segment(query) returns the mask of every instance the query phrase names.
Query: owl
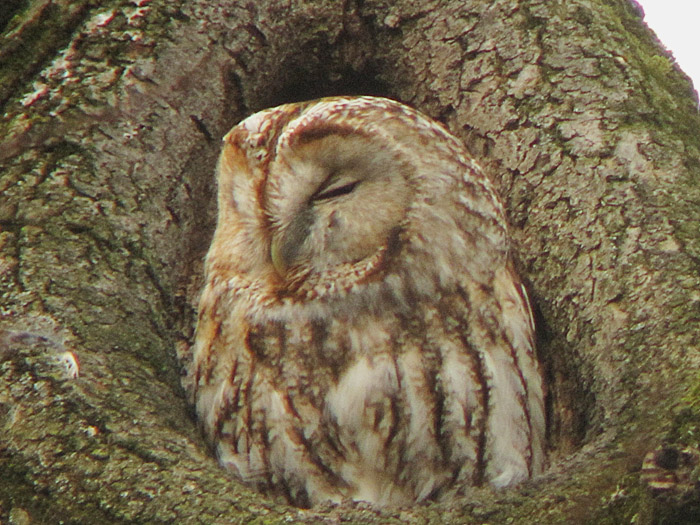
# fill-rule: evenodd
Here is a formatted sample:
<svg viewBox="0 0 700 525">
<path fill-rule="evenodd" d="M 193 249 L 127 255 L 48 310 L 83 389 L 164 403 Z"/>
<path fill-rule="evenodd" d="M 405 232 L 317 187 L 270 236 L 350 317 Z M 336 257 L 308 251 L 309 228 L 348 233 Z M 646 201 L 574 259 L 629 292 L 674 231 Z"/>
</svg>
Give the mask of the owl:
<svg viewBox="0 0 700 525">
<path fill-rule="evenodd" d="M 543 385 L 533 347 L 534 328 L 527 297 L 513 267 L 504 211 L 491 183 L 461 143 L 438 123 L 393 100 L 371 97 L 340 97 L 280 106 L 250 116 L 226 134 L 218 168 L 218 222 L 207 258 L 195 340 L 188 369 L 191 397 L 201 424 L 220 462 L 248 485 L 285 496 L 293 504 L 305 508 L 323 502 L 358 500 L 380 505 L 402 506 L 437 497 L 453 484 L 507 486 L 539 473 L 545 463 Z"/>
</svg>

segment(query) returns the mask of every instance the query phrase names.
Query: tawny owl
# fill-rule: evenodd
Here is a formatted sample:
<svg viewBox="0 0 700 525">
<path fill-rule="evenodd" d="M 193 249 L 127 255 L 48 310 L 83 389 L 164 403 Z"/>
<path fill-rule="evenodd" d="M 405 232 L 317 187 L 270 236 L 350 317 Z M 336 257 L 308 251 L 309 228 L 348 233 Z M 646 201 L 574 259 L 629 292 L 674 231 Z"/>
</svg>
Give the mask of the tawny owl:
<svg viewBox="0 0 700 525">
<path fill-rule="evenodd" d="M 265 490 L 282 492 L 299 507 L 349 498 L 384 505 L 402 505 L 434 497 L 450 484 L 506 486 L 541 471 L 544 461 L 543 387 L 533 348 L 533 326 L 527 298 L 511 263 L 505 214 L 492 186 L 458 140 L 432 120 L 395 101 L 370 97 L 348 97 L 285 105 L 253 114 L 226 134 L 218 170 L 218 223 L 206 262 L 206 285 L 202 295 L 189 379 L 196 411 L 221 463 L 246 482 Z"/>
</svg>

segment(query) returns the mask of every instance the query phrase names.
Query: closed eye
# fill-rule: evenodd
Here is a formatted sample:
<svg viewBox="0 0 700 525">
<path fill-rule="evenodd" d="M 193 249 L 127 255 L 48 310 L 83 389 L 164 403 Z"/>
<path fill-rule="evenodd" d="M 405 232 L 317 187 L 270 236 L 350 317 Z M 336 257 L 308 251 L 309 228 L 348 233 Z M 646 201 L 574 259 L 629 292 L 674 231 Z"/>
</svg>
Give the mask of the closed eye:
<svg viewBox="0 0 700 525">
<path fill-rule="evenodd" d="M 337 197 L 351 193 L 360 181 L 352 181 L 352 182 L 338 186 L 333 186 L 323 189 L 318 193 L 311 198 L 315 201 L 321 200 L 325 200 Z"/>
</svg>

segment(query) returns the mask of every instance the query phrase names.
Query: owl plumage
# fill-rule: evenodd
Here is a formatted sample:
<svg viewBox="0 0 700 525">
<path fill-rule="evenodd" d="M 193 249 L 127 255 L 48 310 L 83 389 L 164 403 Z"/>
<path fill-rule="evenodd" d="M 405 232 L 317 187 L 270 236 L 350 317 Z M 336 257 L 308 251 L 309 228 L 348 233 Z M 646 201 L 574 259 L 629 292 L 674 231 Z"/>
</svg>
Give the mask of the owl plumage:
<svg viewBox="0 0 700 525">
<path fill-rule="evenodd" d="M 218 169 L 218 223 L 206 261 L 206 284 L 201 297 L 197 330 L 189 372 L 193 404 L 220 462 L 251 486 L 283 493 L 291 503 L 304 507 L 325 501 L 362 500 L 381 505 L 403 505 L 432 498 L 450 484 L 507 486 L 543 470 L 545 425 L 542 382 L 533 350 L 534 329 L 527 299 L 510 259 L 508 234 L 502 206 L 491 184 L 460 142 L 440 125 L 400 103 L 376 97 L 346 97 L 286 105 L 253 114 L 226 134 Z"/>
</svg>

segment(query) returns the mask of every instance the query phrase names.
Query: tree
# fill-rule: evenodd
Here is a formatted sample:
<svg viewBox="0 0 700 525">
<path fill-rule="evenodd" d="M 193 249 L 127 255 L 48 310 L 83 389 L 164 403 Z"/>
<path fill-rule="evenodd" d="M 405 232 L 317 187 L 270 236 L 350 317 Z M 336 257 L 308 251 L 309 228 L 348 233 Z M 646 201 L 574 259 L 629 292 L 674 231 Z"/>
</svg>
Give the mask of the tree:
<svg viewBox="0 0 700 525">
<path fill-rule="evenodd" d="M 261 2 L 133 0 L 7 0 L 0 15 L 0 101 L 4 112 L 0 142 L 0 421 L 0 515 L 17 523 L 205 523 L 346 520 L 358 522 L 553 522 L 642 523 L 691 521 L 699 500 L 693 476 L 700 429 L 699 333 L 700 157 L 697 99 L 689 83 L 640 20 L 639 8 L 626 0 L 364 1 L 301 0 Z M 358 506 L 297 511 L 243 488 L 218 466 L 204 445 L 180 389 L 178 355 L 185 354 L 192 335 L 201 264 L 214 223 L 214 170 L 220 138 L 237 120 L 265 106 L 327 94 L 383 94 L 410 104 L 447 124 L 495 178 L 505 199 L 518 248 L 517 259 L 538 311 L 541 356 L 549 386 L 550 469 L 544 477 L 507 491 L 475 490 L 433 505 L 400 511 Z M 80 360 L 80 378 L 71 378 L 62 365 L 74 353 Z M 651 457 L 640 481 L 642 459 L 662 444 L 664 452 Z M 665 491 L 648 476 L 675 479 Z"/>
</svg>

